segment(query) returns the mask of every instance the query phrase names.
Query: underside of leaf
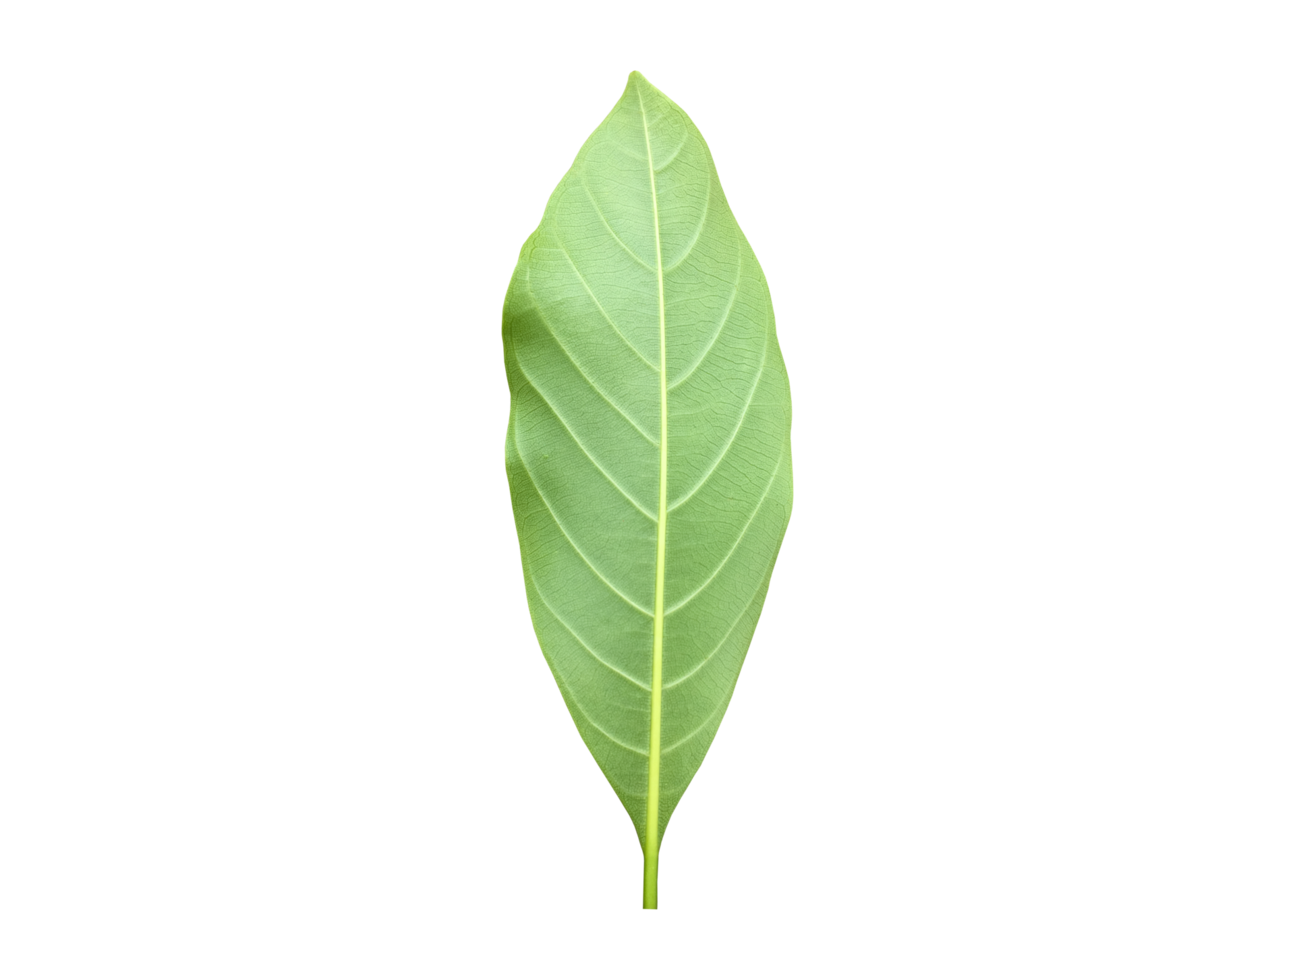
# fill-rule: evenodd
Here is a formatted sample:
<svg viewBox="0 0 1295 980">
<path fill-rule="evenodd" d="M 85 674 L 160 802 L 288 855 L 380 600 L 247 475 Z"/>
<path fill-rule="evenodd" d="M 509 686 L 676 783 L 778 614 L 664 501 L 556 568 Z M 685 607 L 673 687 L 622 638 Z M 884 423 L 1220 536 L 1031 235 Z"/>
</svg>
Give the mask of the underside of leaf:
<svg viewBox="0 0 1295 980">
<path fill-rule="evenodd" d="M 634 821 L 655 882 L 656 852 L 670 816 L 709 748 L 734 689 L 766 592 L 791 507 L 790 396 L 764 273 L 730 211 L 707 145 L 687 115 L 636 71 L 617 105 L 585 144 L 550 200 L 540 225 L 524 245 L 503 308 L 505 359 L 512 400 L 505 452 L 528 598 L 536 635 L 581 736 Z"/>
</svg>

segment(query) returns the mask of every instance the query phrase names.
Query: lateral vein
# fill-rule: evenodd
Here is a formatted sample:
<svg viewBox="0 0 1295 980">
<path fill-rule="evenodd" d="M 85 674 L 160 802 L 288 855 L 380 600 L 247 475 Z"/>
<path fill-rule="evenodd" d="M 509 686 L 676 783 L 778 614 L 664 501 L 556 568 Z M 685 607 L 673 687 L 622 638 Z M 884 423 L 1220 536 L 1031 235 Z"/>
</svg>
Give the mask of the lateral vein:
<svg viewBox="0 0 1295 980">
<path fill-rule="evenodd" d="M 593 573 L 600 580 L 613 592 L 633 608 L 646 616 L 654 614 L 632 599 L 613 584 L 590 560 L 569 532 L 536 479 L 527 462 L 524 453 L 518 444 L 518 459 L 544 505 L 552 517 L 556 526 L 573 550 Z M 514 442 L 516 445 L 516 437 L 514 433 Z"/>
</svg>

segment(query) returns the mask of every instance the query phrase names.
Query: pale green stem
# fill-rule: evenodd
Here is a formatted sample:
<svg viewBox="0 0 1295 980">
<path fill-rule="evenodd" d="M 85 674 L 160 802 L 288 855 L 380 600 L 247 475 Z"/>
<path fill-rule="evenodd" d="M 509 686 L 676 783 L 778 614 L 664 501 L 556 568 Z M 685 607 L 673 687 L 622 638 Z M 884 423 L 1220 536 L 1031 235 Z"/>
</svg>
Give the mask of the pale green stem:
<svg viewBox="0 0 1295 980">
<path fill-rule="evenodd" d="M 644 851 L 644 874 L 643 909 L 657 909 L 658 841 L 649 841 L 649 848 Z"/>
</svg>

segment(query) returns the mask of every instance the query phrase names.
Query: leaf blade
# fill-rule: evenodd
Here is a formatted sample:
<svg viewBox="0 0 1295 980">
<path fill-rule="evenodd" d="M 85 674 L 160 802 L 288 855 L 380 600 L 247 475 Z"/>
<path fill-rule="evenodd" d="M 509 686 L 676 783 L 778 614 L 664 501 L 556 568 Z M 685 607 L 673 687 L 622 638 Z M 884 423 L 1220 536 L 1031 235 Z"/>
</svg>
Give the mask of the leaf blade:
<svg viewBox="0 0 1295 980">
<path fill-rule="evenodd" d="M 728 207 L 708 147 L 686 113 L 634 72 L 619 102 L 585 143 L 522 251 L 504 304 L 504 346 L 512 403 L 505 451 L 527 590 L 537 637 L 582 737 L 635 823 L 652 875 L 661 835 L 714 737 L 733 691 L 765 597 L 791 508 L 790 397 L 764 274 Z"/>
</svg>

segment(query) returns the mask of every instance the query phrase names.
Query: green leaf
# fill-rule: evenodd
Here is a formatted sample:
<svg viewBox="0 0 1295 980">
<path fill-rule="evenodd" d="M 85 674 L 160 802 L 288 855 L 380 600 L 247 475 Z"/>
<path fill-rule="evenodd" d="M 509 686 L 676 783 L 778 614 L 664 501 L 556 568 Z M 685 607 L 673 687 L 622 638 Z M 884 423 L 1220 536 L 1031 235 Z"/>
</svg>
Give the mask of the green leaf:
<svg viewBox="0 0 1295 980">
<path fill-rule="evenodd" d="M 654 909 L 660 837 L 717 731 L 748 649 L 791 510 L 790 396 L 766 279 L 725 198 L 708 147 L 687 114 L 635 71 L 618 103 L 582 148 L 550 199 L 540 225 L 524 245 L 505 300 L 503 322 L 505 361 L 512 400 L 505 452 L 528 600 L 537 637 L 578 730 L 635 824 L 645 856 L 644 904 Z"/>
</svg>

